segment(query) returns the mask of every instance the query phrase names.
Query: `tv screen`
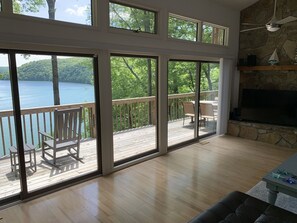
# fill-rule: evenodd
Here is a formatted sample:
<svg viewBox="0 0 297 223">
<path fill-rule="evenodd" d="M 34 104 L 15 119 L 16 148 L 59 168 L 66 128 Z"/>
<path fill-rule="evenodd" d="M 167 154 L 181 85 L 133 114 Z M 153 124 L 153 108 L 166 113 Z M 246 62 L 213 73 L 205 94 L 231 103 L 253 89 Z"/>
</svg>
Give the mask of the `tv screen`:
<svg viewBox="0 0 297 223">
<path fill-rule="evenodd" d="M 288 126 L 297 126 L 297 91 L 277 90 L 246 89 L 244 89 L 242 93 L 241 104 L 241 119 L 248 121 Z"/>
</svg>

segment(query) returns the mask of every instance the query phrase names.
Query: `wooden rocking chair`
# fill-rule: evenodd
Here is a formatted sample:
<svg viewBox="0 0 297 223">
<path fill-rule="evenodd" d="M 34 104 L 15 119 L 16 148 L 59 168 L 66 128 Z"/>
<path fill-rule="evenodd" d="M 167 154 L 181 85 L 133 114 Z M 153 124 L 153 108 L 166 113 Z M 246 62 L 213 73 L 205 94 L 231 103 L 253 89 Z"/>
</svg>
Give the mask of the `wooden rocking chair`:
<svg viewBox="0 0 297 223">
<path fill-rule="evenodd" d="M 79 155 L 81 134 L 82 111 L 82 107 L 76 108 L 61 110 L 54 110 L 54 137 L 44 132 L 39 132 L 42 137 L 42 156 L 45 161 L 49 162 L 49 160 L 44 156 L 47 155 L 53 159 L 53 165 L 56 166 L 56 159 L 59 158 L 65 157 L 65 156 L 57 157 L 57 152 L 68 149 L 69 153 L 66 156 L 71 156 L 80 161 Z M 52 150 L 52 154 L 47 151 Z"/>
</svg>

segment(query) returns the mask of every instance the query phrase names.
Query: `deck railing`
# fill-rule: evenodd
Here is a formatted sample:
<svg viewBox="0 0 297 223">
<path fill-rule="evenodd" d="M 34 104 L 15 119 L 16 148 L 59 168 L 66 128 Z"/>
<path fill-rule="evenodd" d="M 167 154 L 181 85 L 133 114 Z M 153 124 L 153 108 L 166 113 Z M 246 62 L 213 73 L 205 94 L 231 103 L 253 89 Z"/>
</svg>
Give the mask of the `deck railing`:
<svg viewBox="0 0 297 223">
<path fill-rule="evenodd" d="M 29 143 L 40 147 L 41 138 L 38 131 L 43 131 L 52 134 L 54 126 L 53 127 L 54 119 L 53 121 L 54 113 L 55 109 L 65 109 L 83 106 L 82 119 L 82 138 L 96 138 L 95 119 L 95 103 L 81 103 L 79 104 L 63 105 L 44 107 L 25 109 L 21 109 L 21 119 L 22 127 L 23 139 L 25 143 Z M 14 121 L 13 110 L 8 111 L 0 111 L 0 129 L 1 133 L 0 138 L 0 157 L 4 156 L 9 155 L 9 146 L 16 145 Z"/>
<path fill-rule="evenodd" d="M 82 138 L 95 138 L 96 134 L 95 119 L 96 121 L 95 103 L 78 103 L 80 104 L 63 105 L 26 109 L 22 109 L 21 114 L 22 130 L 25 143 L 29 143 L 40 147 L 41 138 L 37 132 L 41 131 L 53 133 L 53 114 L 56 109 L 66 109 L 81 106 L 83 107 L 82 130 Z M 149 97 L 134 98 L 114 100 L 112 102 L 113 128 L 115 133 L 131 129 L 143 127 L 156 124 L 156 103 L 155 96 L 151 96 Z M 9 146 L 16 145 L 15 138 L 15 129 L 14 124 L 13 111 L 0 111 L 0 158 L 9 154 Z M 182 102 L 185 101 L 194 100 L 196 94 L 192 93 L 185 94 L 173 94 L 168 96 L 168 120 L 173 121 L 183 117 L 183 111 Z M 217 91 L 201 92 L 200 97 L 201 100 L 214 100 L 218 93 Z"/>
</svg>

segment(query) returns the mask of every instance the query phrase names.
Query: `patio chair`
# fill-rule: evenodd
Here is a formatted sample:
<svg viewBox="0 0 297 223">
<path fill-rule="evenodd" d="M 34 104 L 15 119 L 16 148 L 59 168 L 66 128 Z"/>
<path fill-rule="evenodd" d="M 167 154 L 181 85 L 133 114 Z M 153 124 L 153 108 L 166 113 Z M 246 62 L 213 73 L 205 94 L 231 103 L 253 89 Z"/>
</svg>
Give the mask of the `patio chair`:
<svg viewBox="0 0 297 223">
<path fill-rule="evenodd" d="M 192 123 L 195 116 L 194 105 L 192 102 L 186 101 L 187 102 L 183 102 L 183 107 L 184 113 L 183 120 L 183 124 L 184 126 L 185 117 L 191 117 L 191 121 Z"/>
<path fill-rule="evenodd" d="M 76 159 L 80 161 L 79 155 L 81 134 L 82 111 L 82 107 L 77 108 L 68 109 L 60 110 L 54 110 L 54 132 L 53 137 L 47 133 L 43 132 L 39 132 L 42 137 L 42 156 L 45 161 L 49 162 L 49 160 L 44 156 L 47 155 L 53 159 L 53 165 L 56 166 L 56 159 L 59 158 L 66 157 L 64 156 L 57 157 L 57 152 L 64 150 L 68 150 L 70 152 L 65 156 L 71 156 Z M 52 153 L 47 152 L 52 149 Z"/>
<path fill-rule="evenodd" d="M 187 116 L 191 117 L 191 123 L 195 122 L 194 121 L 195 114 L 194 107 L 194 103 L 190 101 L 186 101 L 188 102 L 183 102 L 184 115 L 183 120 L 183 124 L 184 126 L 185 117 Z M 205 126 L 205 118 L 201 117 L 200 113 L 199 116 L 199 125 L 201 126 Z"/>
<path fill-rule="evenodd" d="M 200 108 L 201 116 L 207 120 L 207 121 L 209 120 L 213 120 L 213 121 L 217 119 L 217 113 L 215 112 L 213 104 L 209 103 L 206 103 L 200 102 Z"/>
</svg>

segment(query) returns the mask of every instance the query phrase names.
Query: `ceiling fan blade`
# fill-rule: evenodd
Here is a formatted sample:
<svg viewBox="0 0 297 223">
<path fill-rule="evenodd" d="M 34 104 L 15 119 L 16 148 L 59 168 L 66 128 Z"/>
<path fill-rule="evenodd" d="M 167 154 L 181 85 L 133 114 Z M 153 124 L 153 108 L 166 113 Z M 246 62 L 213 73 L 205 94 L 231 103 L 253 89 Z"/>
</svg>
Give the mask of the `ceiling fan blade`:
<svg viewBox="0 0 297 223">
<path fill-rule="evenodd" d="M 259 27 L 247 29 L 242 30 L 239 32 L 245 32 L 255 30 L 266 28 L 264 25 L 263 27 Z"/>
<path fill-rule="evenodd" d="M 265 24 L 249 23 L 241 23 L 241 25 L 246 26 L 262 26 L 263 25 L 264 27 Z"/>
<path fill-rule="evenodd" d="M 297 18 L 292 16 L 289 16 L 276 22 L 276 24 L 282 25 L 283 24 L 295 21 L 296 19 L 297 21 Z"/>
</svg>

